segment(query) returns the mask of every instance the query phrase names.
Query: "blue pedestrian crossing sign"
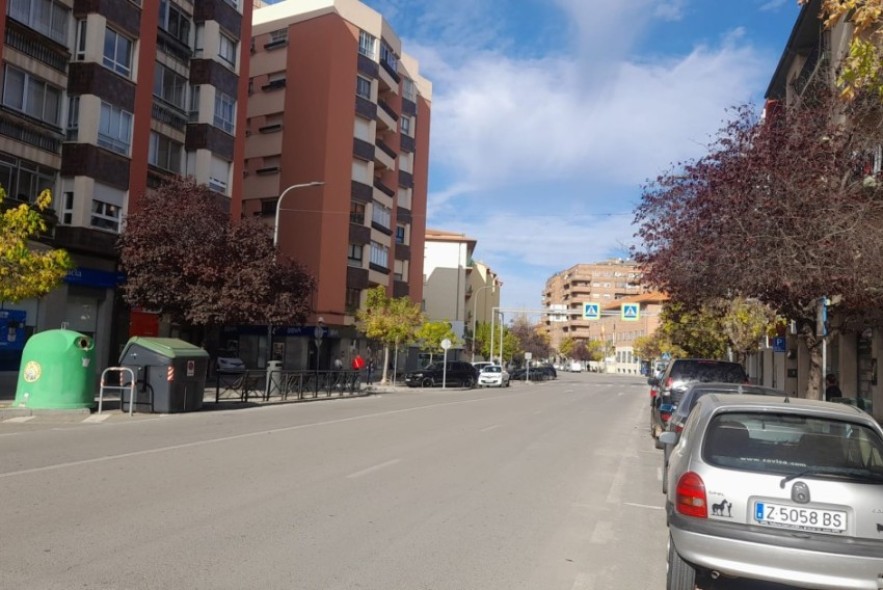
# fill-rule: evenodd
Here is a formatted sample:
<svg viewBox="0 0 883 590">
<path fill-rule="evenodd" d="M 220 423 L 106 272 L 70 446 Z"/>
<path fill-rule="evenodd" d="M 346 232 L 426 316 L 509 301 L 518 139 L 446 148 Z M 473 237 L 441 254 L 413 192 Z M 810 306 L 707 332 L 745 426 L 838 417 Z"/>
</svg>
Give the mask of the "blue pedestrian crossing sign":
<svg viewBox="0 0 883 590">
<path fill-rule="evenodd" d="M 596 303 L 584 303 L 583 312 L 583 319 L 594 320 L 600 319 L 600 304 Z"/>
<path fill-rule="evenodd" d="M 623 303 L 621 309 L 621 319 L 624 321 L 637 321 L 639 318 L 639 310 L 640 306 L 636 303 Z"/>
</svg>

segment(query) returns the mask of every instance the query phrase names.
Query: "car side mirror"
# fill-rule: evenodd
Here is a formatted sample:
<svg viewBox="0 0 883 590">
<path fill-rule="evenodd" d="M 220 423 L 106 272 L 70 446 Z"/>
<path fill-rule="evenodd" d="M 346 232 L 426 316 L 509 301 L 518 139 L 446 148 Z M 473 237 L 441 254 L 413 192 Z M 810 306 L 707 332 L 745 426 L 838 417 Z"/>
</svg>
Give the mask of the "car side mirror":
<svg viewBox="0 0 883 590">
<path fill-rule="evenodd" d="M 671 431 L 665 431 L 660 434 L 658 438 L 659 442 L 663 445 L 667 445 L 671 446 L 676 444 L 678 440 L 678 433 Z"/>
<path fill-rule="evenodd" d="M 659 379 L 655 377 L 651 377 L 647 379 L 647 384 L 651 386 L 651 387 L 655 387 L 659 385 Z"/>
</svg>

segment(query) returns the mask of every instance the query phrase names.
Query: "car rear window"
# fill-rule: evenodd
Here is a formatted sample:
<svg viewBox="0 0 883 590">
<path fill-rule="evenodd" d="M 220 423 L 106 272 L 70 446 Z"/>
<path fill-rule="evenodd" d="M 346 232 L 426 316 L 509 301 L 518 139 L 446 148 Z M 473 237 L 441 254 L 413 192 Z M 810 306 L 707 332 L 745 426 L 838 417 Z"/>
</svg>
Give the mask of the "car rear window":
<svg viewBox="0 0 883 590">
<path fill-rule="evenodd" d="M 739 383 L 747 380 L 743 367 L 737 363 L 710 361 L 678 361 L 673 367 L 670 375 L 673 379 L 686 381 L 719 382 Z"/>
<path fill-rule="evenodd" d="M 487 366 L 483 368 L 482 367 L 482 372 L 487 373 L 501 373 L 501 367 L 497 366 Z"/>
<path fill-rule="evenodd" d="M 805 416 L 786 413 L 728 412 L 714 416 L 709 423 L 703 442 L 703 459 L 709 464 L 721 467 L 796 476 L 842 477 L 864 479 L 877 483 L 883 482 L 883 442 L 876 431 L 864 425 L 813 416 Z"/>
</svg>

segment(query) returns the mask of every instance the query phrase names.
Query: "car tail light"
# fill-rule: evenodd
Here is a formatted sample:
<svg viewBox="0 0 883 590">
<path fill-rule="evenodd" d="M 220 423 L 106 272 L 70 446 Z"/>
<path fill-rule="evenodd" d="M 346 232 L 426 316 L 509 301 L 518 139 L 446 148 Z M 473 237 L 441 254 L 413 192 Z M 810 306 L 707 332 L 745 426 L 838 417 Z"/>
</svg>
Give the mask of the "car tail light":
<svg viewBox="0 0 883 590">
<path fill-rule="evenodd" d="M 658 390 L 655 388 L 651 387 L 650 392 L 650 396 L 651 398 L 655 398 L 658 394 Z"/>
<path fill-rule="evenodd" d="M 675 503 L 677 512 L 684 515 L 700 518 L 707 518 L 707 498 L 704 483 L 699 475 L 693 472 L 686 472 L 679 478 L 676 488 L 676 496 Z"/>
<path fill-rule="evenodd" d="M 671 413 L 669 412 L 662 411 L 660 414 L 661 419 L 664 423 L 669 421 L 671 417 Z"/>
<path fill-rule="evenodd" d="M 678 434 L 682 432 L 684 427 L 682 423 L 679 423 L 674 426 L 674 432 L 678 433 Z"/>
</svg>

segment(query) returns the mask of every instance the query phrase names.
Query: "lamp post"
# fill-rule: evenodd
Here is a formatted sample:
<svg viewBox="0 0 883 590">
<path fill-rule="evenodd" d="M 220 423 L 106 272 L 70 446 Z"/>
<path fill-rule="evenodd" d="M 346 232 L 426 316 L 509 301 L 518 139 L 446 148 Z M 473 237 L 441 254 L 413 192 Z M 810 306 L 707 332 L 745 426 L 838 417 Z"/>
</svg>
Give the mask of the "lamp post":
<svg viewBox="0 0 883 590">
<path fill-rule="evenodd" d="M 472 357 L 471 362 L 475 363 L 475 352 L 476 334 L 477 312 L 478 294 L 482 291 L 489 288 L 493 289 L 496 285 L 493 283 L 486 285 L 481 287 L 475 291 L 475 298 L 473 307 L 472 328 Z"/>
<path fill-rule="evenodd" d="M 292 185 L 283 190 L 277 200 L 275 216 L 273 240 L 274 249 L 278 243 L 278 239 L 280 219 L 280 214 L 282 207 L 283 199 L 289 191 L 304 188 L 325 185 L 324 181 L 314 181 L 310 182 Z"/>
</svg>

